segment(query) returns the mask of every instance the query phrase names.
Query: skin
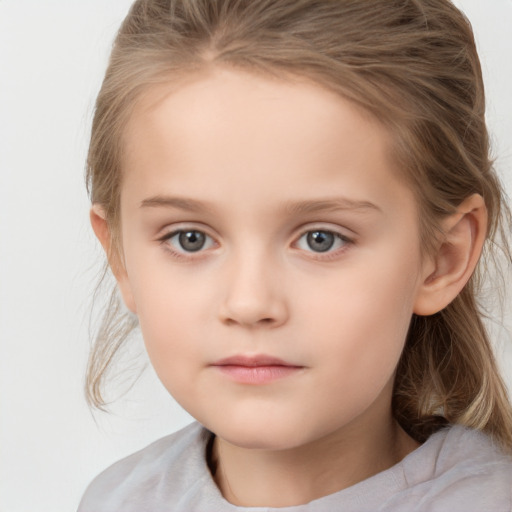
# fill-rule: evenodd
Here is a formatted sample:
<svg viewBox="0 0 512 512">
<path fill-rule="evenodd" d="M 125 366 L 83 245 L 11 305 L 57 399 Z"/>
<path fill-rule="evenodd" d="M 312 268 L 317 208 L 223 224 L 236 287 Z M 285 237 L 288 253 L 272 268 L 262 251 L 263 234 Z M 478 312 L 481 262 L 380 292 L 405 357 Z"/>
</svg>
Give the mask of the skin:
<svg viewBox="0 0 512 512">
<path fill-rule="evenodd" d="M 392 383 L 412 314 L 429 314 L 443 308 L 461 290 L 476 263 L 485 235 L 485 207 L 479 196 L 470 197 L 457 214 L 444 221 L 446 238 L 432 258 L 421 254 L 415 195 L 401 180 L 388 153 L 389 137 L 384 128 L 349 102 L 315 84 L 299 79 L 282 81 L 226 69 L 216 69 L 176 87 L 166 86 L 149 90 L 131 118 L 125 133 L 121 209 L 122 254 L 112 264 L 127 306 L 138 315 L 148 354 L 162 383 L 182 406 L 216 435 L 213 451 L 216 481 L 225 498 L 237 505 L 278 507 L 301 504 L 348 487 L 395 464 L 418 446 L 394 421 L 391 412 Z M 262 355 L 277 357 L 298 368 L 285 377 L 261 385 L 236 382 L 212 364 L 233 355 Z M 204 232 L 206 244 L 196 252 L 187 252 L 180 244 L 178 230 Z M 93 228 L 108 252 L 111 238 L 101 209 L 96 205 L 91 214 Z M 308 243 L 308 232 L 335 233 L 333 247 L 322 253 Z"/>
</svg>

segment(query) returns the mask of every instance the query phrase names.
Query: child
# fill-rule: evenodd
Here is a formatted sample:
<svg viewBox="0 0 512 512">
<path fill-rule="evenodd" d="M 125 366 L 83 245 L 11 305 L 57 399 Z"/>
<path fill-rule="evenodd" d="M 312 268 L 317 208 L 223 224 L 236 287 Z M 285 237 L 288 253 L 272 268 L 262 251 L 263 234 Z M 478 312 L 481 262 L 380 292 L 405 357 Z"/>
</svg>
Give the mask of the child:
<svg viewBox="0 0 512 512">
<path fill-rule="evenodd" d="M 88 369 L 89 400 L 102 407 L 101 385 L 106 368 L 138 319 L 151 362 L 165 387 L 198 422 L 111 466 L 89 486 L 79 512 L 271 510 L 310 511 L 512 510 L 512 414 L 504 386 L 498 374 L 477 301 L 481 251 L 492 257 L 496 239 L 507 253 L 505 222 L 508 211 L 489 157 L 481 73 L 470 24 L 448 0 L 137 0 L 120 29 L 96 107 L 88 163 L 92 226 L 106 252 L 128 314 L 114 302 L 107 313 Z"/>
</svg>

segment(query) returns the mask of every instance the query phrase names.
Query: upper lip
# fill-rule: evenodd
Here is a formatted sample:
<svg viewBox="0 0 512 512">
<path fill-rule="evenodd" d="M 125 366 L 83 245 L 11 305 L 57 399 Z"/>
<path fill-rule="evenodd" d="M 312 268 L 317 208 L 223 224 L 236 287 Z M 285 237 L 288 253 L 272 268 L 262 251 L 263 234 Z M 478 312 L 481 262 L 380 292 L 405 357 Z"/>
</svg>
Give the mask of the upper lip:
<svg viewBox="0 0 512 512">
<path fill-rule="evenodd" d="M 248 367 L 271 366 L 283 366 L 296 367 L 297 365 L 287 362 L 275 357 L 267 355 L 256 355 L 252 356 L 244 355 L 237 355 L 229 357 L 213 362 L 213 366 L 243 366 Z"/>
</svg>

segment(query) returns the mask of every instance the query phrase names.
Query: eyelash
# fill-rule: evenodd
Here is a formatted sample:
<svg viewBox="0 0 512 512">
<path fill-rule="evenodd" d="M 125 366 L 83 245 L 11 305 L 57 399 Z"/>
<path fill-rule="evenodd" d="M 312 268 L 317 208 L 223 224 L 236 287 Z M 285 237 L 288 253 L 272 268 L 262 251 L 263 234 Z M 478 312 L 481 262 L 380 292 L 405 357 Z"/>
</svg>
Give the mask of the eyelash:
<svg viewBox="0 0 512 512">
<path fill-rule="evenodd" d="M 338 258 L 343 253 L 352 245 L 354 244 L 354 240 L 338 232 L 332 230 L 319 228 L 309 229 L 301 233 L 294 245 L 297 245 L 303 238 L 312 233 L 321 233 L 331 235 L 335 238 L 333 244 L 343 244 L 334 250 L 330 246 L 325 252 L 303 249 L 309 253 L 311 258 L 321 261 L 329 261 Z"/>
<path fill-rule="evenodd" d="M 338 257 L 347 250 L 349 246 L 354 244 L 354 240 L 338 232 L 329 229 L 313 228 L 302 232 L 293 244 L 296 245 L 306 236 L 313 233 L 321 233 L 331 235 L 335 238 L 334 244 L 342 242 L 342 246 L 334 250 L 330 247 L 325 251 L 304 250 L 310 253 L 312 258 L 323 261 L 328 261 Z M 189 228 L 191 229 L 183 228 L 172 231 L 157 239 L 175 258 L 189 261 L 200 258 L 205 251 L 202 247 L 196 251 L 178 250 L 172 247 L 169 242 L 175 237 L 181 234 L 190 232 L 199 233 L 203 235 L 212 241 L 214 246 L 216 244 L 211 236 L 199 229 Z"/>
<path fill-rule="evenodd" d="M 199 258 L 204 251 L 202 248 L 197 251 L 186 251 L 184 250 L 180 251 L 173 248 L 169 242 L 175 237 L 183 233 L 188 233 L 193 232 L 202 234 L 209 239 L 213 241 L 213 238 L 203 231 L 199 229 L 191 228 L 181 228 L 183 229 L 178 229 L 164 235 L 157 239 L 165 248 L 168 251 L 177 259 L 190 261 L 190 260 Z"/>
</svg>

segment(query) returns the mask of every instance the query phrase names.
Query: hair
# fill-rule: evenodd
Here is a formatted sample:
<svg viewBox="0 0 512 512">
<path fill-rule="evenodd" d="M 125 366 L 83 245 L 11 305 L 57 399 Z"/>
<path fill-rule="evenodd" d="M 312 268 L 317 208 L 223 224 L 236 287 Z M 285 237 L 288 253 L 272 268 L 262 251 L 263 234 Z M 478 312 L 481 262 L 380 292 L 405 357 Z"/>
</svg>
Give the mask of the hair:
<svg viewBox="0 0 512 512">
<path fill-rule="evenodd" d="M 460 424 L 487 432 L 506 449 L 512 451 L 512 413 L 505 386 L 501 380 L 483 320 L 485 313 L 479 301 L 483 274 L 501 250 L 510 264 L 510 249 L 506 237 L 511 215 L 490 157 L 489 139 L 485 119 L 485 101 L 482 74 L 470 23 L 449 0 L 136 0 L 125 19 L 115 41 L 106 75 L 97 99 L 88 158 L 87 183 L 92 202 L 103 207 L 112 237 L 112 256 L 120 252 L 120 192 L 122 177 L 123 130 L 137 102 L 156 84 L 171 84 L 188 75 L 220 65 L 283 79 L 297 77 L 310 79 L 360 106 L 389 130 L 393 139 L 391 151 L 398 168 L 417 196 L 421 242 L 425 253 L 432 251 L 440 236 L 440 219 L 455 212 L 459 204 L 474 193 L 482 195 L 488 211 L 488 237 L 479 266 L 458 297 L 439 313 L 427 317 L 413 315 L 406 343 L 396 371 L 392 405 L 394 416 L 407 433 L 421 443 L 446 423 Z M 86 386 L 89 403 L 101 409 L 105 404 L 102 392 L 109 366 L 137 322 L 121 308 L 118 295 L 113 294 L 89 360 Z"/>
</svg>

